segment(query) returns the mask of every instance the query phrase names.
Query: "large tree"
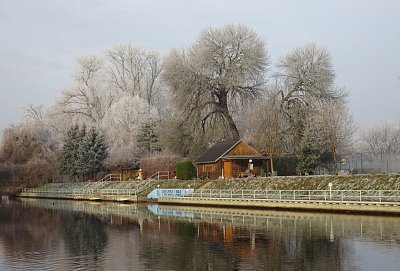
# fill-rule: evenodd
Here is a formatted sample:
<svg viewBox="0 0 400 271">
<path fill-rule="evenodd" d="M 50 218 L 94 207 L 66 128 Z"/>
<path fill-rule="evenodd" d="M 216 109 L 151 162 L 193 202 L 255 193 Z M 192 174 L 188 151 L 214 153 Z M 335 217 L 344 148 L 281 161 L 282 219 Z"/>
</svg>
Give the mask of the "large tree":
<svg viewBox="0 0 400 271">
<path fill-rule="evenodd" d="M 309 44 L 303 47 L 297 48 L 290 52 L 278 62 L 278 70 L 275 74 L 276 84 L 278 87 L 282 111 L 283 109 L 289 121 L 290 125 L 287 135 L 290 137 L 290 141 L 294 152 L 299 156 L 304 133 L 313 110 L 318 106 L 318 103 L 325 101 L 331 101 L 335 100 L 339 103 L 343 103 L 346 96 L 346 90 L 334 86 L 335 73 L 331 61 L 330 53 L 324 48 L 319 47 L 314 44 Z"/>
<path fill-rule="evenodd" d="M 246 115 L 250 116 L 247 121 L 246 130 L 251 131 L 252 142 L 254 143 L 256 148 L 263 153 L 266 153 L 270 159 L 270 164 L 272 173 L 275 174 L 274 161 L 275 156 L 285 153 L 287 150 L 287 139 L 285 134 L 288 128 L 288 122 L 285 114 L 280 105 L 280 102 L 274 89 L 271 89 L 266 97 L 255 104 Z"/>
<path fill-rule="evenodd" d="M 147 50 L 127 44 L 119 44 L 106 51 L 105 56 L 107 63 L 107 77 L 112 89 L 115 91 L 134 96 L 136 95 L 145 100 L 151 105 L 157 105 L 156 96 L 160 94 L 161 89 L 160 74 L 163 68 L 161 58 L 158 52 L 150 50 Z"/>
<path fill-rule="evenodd" d="M 265 81 L 264 77 L 268 62 L 268 56 L 263 42 L 253 30 L 241 25 L 227 25 L 221 28 L 209 28 L 203 31 L 197 41 L 189 48 L 185 50 L 173 50 L 165 60 L 165 66 L 164 79 L 172 91 L 173 95 L 172 99 L 175 104 L 183 113 L 187 121 L 195 125 L 200 124 L 203 131 L 216 126 L 225 126 L 227 137 L 234 138 L 239 138 L 239 133 L 232 115 L 232 107 L 252 99 L 263 89 Z"/>
<path fill-rule="evenodd" d="M 333 87 L 335 76 L 329 52 L 324 48 L 320 48 L 313 44 L 309 44 L 300 48 L 296 48 L 279 61 L 278 66 L 278 72 L 274 75 L 281 83 L 281 88 L 280 92 L 282 104 L 289 108 L 293 106 L 297 103 L 308 106 L 321 99 L 329 99 L 342 97 L 344 93 L 340 90 Z"/>
<path fill-rule="evenodd" d="M 114 164 L 128 164 L 138 156 L 140 151 L 139 150 L 137 142 L 137 134 L 142 124 L 151 119 L 158 119 L 157 109 L 151 106 L 143 99 L 136 95 L 125 94 L 110 107 L 102 121 L 102 127 L 107 141 L 110 148 L 109 149 L 110 156 L 107 163 Z"/>
<path fill-rule="evenodd" d="M 322 152 L 328 153 L 331 155 L 334 168 L 334 173 L 337 173 L 337 157 L 339 153 L 344 153 L 350 146 L 352 141 L 352 137 L 355 131 L 355 127 L 351 116 L 345 103 L 335 100 L 323 100 L 317 104 L 307 124 L 306 131 L 310 131 L 313 135 L 313 140 L 315 140 L 317 148 Z"/>
<path fill-rule="evenodd" d="M 111 102 L 108 98 L 104 85 L 102 70 L 104 64 L 102 58 L 92 55 L 89 56 L 82 57 L 77 60 L 78 64 L 75 72 L 73 76 L 73 86 L 67 89 L 62 91 L 61 95 L 56 105 L 57 109 L 57 114 L 62 114 L 68 118 L 69 120 L 74 119 L 77 121 L 93 124 L 95 124 L 102 119 Z"/>
</svg>

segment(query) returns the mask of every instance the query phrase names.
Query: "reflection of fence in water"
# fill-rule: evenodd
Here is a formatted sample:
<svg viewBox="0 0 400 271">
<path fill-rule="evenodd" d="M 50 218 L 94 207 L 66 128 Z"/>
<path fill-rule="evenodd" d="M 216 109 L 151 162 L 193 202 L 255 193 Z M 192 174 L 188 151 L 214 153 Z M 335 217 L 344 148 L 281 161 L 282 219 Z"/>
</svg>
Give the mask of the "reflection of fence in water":
<svg viewBox="0 0 400 271">
<path fill-rule="evenodd" d="M 204 208 L 176 207 L 162 206 L 158 208 L 165 213 L 175 213 L 179 212 L 192 213 L 191 217 L 170 217 L 176 220 L 186 221 L 192 223 L 209 223 L 220 224 L 221 226 L 228 225 L 235 227 L 244 227 L 257 230 L 292 232 L 294 233 L 303 231 L 303 233 L 312 236 L 321 236 L 321 234 L 331 239 L 337 237 L 369 238 L 375 240 L 396 240 L 400 241 L 400 218 L 396 217 L 381 217 L 349 215 L 337 215 L 319 214 L 270 211 L 254 211 L 244 210 L 239 212 L 235 212 L 230 209 L 215 208 L 211 209 Z"/>
<path fill-rule="evenodd" d="M 64 201 L 60 200 L 34 199 L 25 199 L 21 198 L 20 200 L 23 204 L 27 206 L 31 206 L 48 209 L 64 211 L 82 212 L 86 213 L 102 215 L 108 215 L 133 216 L 144 216 L 143 210 L 138 208 L 137 204 L 133 204 L 125 205 L 114 203 L 100 203 L 86 202 Z"/>
</svg>

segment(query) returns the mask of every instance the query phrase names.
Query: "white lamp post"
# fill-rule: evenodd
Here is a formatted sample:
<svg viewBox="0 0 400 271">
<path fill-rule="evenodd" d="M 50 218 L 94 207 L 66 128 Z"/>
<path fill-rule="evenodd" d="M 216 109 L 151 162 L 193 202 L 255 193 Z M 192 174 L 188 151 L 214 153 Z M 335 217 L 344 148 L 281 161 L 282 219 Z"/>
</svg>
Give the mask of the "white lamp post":
<svg viewBox="0 0 400 271">
<path fill-rule="evenodd" d="M 330 194 L 330 200 L 332 200 L 332 188 L 333 184 L 331 182 L 327 185 L 329 186 Z"/>
</svg>

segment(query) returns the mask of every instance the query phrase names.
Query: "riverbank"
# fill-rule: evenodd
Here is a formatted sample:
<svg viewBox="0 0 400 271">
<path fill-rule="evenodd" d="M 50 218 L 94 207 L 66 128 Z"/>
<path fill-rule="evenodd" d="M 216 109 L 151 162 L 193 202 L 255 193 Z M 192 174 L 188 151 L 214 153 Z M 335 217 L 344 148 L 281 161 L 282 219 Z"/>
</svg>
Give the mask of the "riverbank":
<svg viewBox="0 0 400 271">
<path fill-rule="evenodd" d="M 304 176 L 282 177 L 223 179 L 210 181 L 204 180 L 164 180 L 113 182 L 69 183 L 58 183 L 48 184 L 35 190 L 26 190 L 18 195 L 22 197 L 45 198 L 53 198 L 83 200 L 110 201 L 143 202 L 147 201 L 147 194 L 158 188 L 194 188 L 196 193 L 203 191 L 230 190 L 230 195 L 251 191 L 298 191 L 384 191 L 378 193 L 397 193 L 400 189 L 400 174 L 391 175 L 365 175 L 343 176 Z M 166 203 L 190 205 L 202 205 L 239 207 L 246 208 L 271 208 L 328 211 L 357 212 L 368 212 L 400 214 L 400 201 L 395 196 L 382 204 L 382 199 L 378 198 L 364 202 L 366 198 L 354 201 L 343 200 L 343 192 L 341 200 L 326 200 L 327 192 L 325 192 L 325 200 L 317 199 L 313 201 L 291 200 L 276 198 L 272 200 L 268 198 L 234 199 L 228 196 L 218 198 L 196 197 L 189 198 L 167 197 L 159 199 L 159 203 Z"/>
</svg>

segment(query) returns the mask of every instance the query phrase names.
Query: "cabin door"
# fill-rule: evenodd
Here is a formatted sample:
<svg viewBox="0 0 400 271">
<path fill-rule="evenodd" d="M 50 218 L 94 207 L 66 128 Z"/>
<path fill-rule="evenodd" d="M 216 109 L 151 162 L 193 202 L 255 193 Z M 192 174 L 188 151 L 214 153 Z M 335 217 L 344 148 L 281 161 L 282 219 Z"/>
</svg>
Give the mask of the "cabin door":
<svg viewBox="0 0 400 271">
<path fill-rule="evenodd" d="M 223 161 L 224 177 L 226 178 L 230 178 L 232 177 L 231 166 L 231 161 Z"/>
</svg>

